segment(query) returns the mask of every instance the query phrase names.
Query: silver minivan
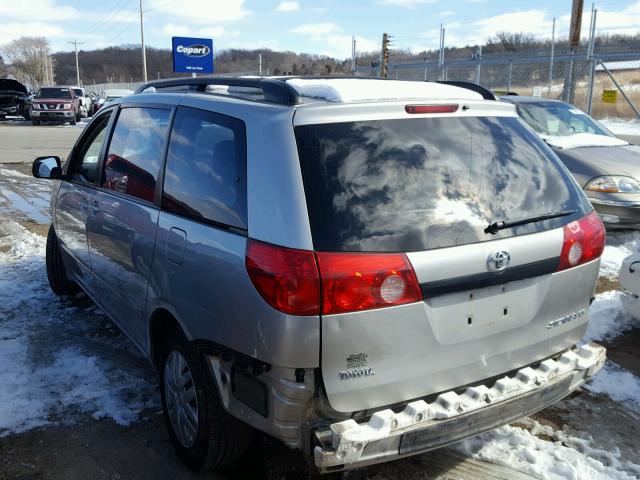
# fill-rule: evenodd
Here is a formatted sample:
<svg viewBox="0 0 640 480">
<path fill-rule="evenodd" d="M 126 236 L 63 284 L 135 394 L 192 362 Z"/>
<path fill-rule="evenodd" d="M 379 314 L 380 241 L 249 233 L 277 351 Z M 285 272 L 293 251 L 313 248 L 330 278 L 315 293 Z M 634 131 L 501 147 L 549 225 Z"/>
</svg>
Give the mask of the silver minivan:
<svg viewBox="0 0 640 480">
<path fill-rule="evenodd" d="M 134 95 L 105 106 L 84 130 L 64 165 L 55 157 L 39 157 L 32 166 L 35 177 L 56 179 L 51 201 L 53 220 L 47 243 L 47 271 L 52 290 L 60 296 L 85 291 L 149 358 L 158 371 L 166 424 L 179 457 L 192 469 L 219 467 L 238 459 L 258 429 L 303 452 L 324 473 L 395 459 L 447 445 L 543 409 L 575 390 L 602 367 L 606 350 L 595 344 L 582 345 L 605 239 L 603 224 L 558 158 L 517 116 L 515 109 L 477 86 L 367 79 L 287 78 L 198 78 L 151 82 Z"/>
</svg>

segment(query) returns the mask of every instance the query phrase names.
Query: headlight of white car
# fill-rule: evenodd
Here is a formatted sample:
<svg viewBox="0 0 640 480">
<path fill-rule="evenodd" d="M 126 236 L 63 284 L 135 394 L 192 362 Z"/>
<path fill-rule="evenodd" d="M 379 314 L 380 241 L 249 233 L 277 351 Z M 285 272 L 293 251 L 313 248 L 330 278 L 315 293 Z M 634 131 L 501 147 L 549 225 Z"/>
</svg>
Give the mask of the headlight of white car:
<svg viewBox="0 0 640 480">
<path fill-rule="evenodd" d="M 586 185 L 585 190 L 597 192 L 616 193 L 640 193 L 640 182 L 631 177 L 623 176 L 601 176 L 593 179 Z"/>
</svg>

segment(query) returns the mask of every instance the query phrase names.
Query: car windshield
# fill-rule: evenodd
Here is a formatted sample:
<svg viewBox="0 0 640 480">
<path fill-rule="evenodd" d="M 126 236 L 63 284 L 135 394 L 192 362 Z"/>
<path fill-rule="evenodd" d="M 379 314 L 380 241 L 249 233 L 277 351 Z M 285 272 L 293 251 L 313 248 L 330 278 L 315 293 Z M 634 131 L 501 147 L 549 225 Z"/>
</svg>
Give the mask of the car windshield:
<svg viewBox="0 0 640 480">
<path fill-rule="evenodd" d="M 76 95 L 79 96 L 83 96 L 82 90 L 80 89 L 73 89 Z"/>
<path fill-rule="evenodd" d="M 537 103 L 522 103 L 516 104 L 518 113 L 528 125 L 541 135 L 556 136 L 569 136 L 582 133 L 586 133 L 607 136 L 612 136 L 608 131 L 585 113 L 571 105 L 559 102 L 541 102 Z"/>
<path fill-rule="evenodd" d="M 37 97 L 40 98 L 68 99 L 71 98 L 71 91 L 67 88 L 43 88 L 39 90 Z"/>
<path fill-rule="evenodd" d="M 116 96 L 109 96 L 105 99 L 105 103 L 108 102 L 110 102 L 118 99 L 122 97 Z"/>
</svg>

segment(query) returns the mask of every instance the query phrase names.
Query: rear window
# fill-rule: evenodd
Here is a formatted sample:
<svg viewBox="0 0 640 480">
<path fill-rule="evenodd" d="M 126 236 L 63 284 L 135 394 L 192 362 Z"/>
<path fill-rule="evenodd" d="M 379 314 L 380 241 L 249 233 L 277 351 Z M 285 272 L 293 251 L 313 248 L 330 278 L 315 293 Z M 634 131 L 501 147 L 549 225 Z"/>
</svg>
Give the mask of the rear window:
<svg viewBox="0 0 640 480">
<path fill-rule="evenodd" d="M 295 130 L 315 250 L 323 251 L 417 251 L 475 243 L 556 228 L 581 217 L 592 208 L 553 153 L 516 117 L 451 117 L 383 120 L 298 126 Z M 522 219 L 566 210 L 577 210 L 572 215 L 506 229 L 492 235 L 483 231 L 491 222 Z"/>
</svg>

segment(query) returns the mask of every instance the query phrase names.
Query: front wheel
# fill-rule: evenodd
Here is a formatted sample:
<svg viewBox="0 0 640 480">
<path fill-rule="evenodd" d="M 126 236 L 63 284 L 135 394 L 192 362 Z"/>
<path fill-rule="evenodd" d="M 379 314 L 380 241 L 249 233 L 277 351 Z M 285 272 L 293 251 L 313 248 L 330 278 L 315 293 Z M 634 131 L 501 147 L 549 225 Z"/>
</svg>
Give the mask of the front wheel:
<svg viewBox="0 0 640 480">
<path fill-rule="evenodd" d="M 72 295 L 80 291 L 77 284 L 69 279 L 66 272 L 59 243 L 53 225 L 51 225 L 47 236 L 46 251 L 46 268 L 49 285 L 54 294 L 59 296 L 66 295 Z"/>
<path fill-rule="evenodd" d="M 40 124 L 40 121 L 35 119 L 32 119 L 32 125 L 37 126 L 41 125 Z"/>
<path fill-rule="evenodd" d="M 76 117 L 74 117 L 69 121 L 70 125 L 76 125 L 77 121 L 76 122 Z"/>
<path fill-rule="evenodd" d="M 220 403 L 203 357 L 187 340 L 181 332 L 176 330 L 169 333 L 160 375 L 160 386 L 164 416 L 170 438 L 179 458 L 192 470 L 205 470 L 229 465 L 239 458 L 249 445 L 253 433 L 251 428 L 226 413 Z"/>
</svg>

